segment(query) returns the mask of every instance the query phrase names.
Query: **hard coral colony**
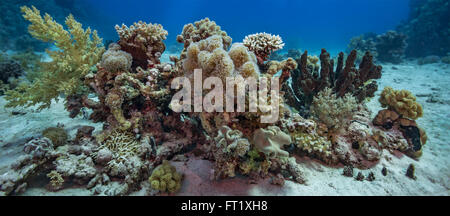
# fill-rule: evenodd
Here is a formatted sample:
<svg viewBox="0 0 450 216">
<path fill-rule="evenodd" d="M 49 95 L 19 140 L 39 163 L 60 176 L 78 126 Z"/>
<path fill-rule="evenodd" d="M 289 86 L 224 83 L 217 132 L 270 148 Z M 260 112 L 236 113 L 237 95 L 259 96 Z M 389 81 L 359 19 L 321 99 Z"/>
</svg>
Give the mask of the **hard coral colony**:
<svg viewBox="0 0 450 216">
<path fill-rule="evenodd" d="M 55 44 L 59 49 L 55 51 L 47 51 L 53 61 L 43 65 L 41 74 L 33 83 L 5 92 L 9 107 L 39 105 L 39 109 L 48 108 L 61 93 L 66 96 L 66 107 L 73 119 L 85 108 L 92 110 L 89 117 L 93 122 L 103 122 L 103 131 L 92 135 L 94 128 L 84 127 L 79 129 L 75 139 L 67 141 L 67 135 L 62 128 L 49 128 L 42 133 L 44 137 L 32 140 L 25 144 L 24 150 L 27 154 L 11 167 L 13 171 L 0 177 L 1 191 L 5 195 L 23 192 L 34 173 L 45 171 L 50 181 L 48 188 L 57 191 L 71 184 L 85 185 L 93 194 L 110 195 L 124 195 L 147 187 L 149 194 L 160 192 L 174 193 L 183 189 L 183 175 L 167 161 L 182 154 L 210 160 L 214 163 L 211 179 L 216 180 L 243 175 L 254 181 L 272 177 L 274 184 L 283 185 L 284 179 L 304 183 L 302 169 L 295 156 L 307 156 L 332 164 L 342 164 L 367 169 L 379 160 L 384 149 L 399 150 L 412 157 L 419 157 L 426 140 L 425 131 L 417 126 L 414 120 L 423 115 L 422 108 L 410 92 L 385 88 L 379 101 L 386 110 L 381 110 L 373 121 L 365 104 L 365 98 L 373 97 L 377 87 L 376 79 L 381 77 L 382 67 L 374 64 L 372 55 L 367 51 L 363 56 L 358 68 L 354 65 L 358 54 L 353 49 L 344 61 L 344 53 L 340 53 L 336 62 L 324 48 L 319 57 L 308 56 L 307 50 L 296 59 L 290 58 L 280 61 L 268 61 L 269 54 L 284 47 L 282 38 L 264 32 L 247 36 L 242 43 L 232 43 L 232 39 L 214 22 L 207 18 L 185 26 L 176 40 L 185 46 L 179 57 L 171 56 L 172 63 L 163 63 L 160 59 L 165 49 L 164 41 L 168 33 L 161 25 L 140 21 L 129 27 L 125 25 L 115 27 L 120 39 L 105 50 L 96 32 L 86 29 L 71 16 L 66 19 L 67 31 L 47 14 L 43 18 L 36 8 L 22 7 L 24 18 L 31 22 L 28 31 L 37 39 Z M 258 113 L 232 112 L 176 113 L 168 107 L 175 90 L 170 88 L 171 81 L 178 76 L 191 77 L 194 69 L 203 69 L 203 77 L 216 76 L 222 79 L 239 75 L 246 77 L 275 77 L 281 71 L 280 83 L 284 92 L 277 99 L 281 103 L 278 122 L 268 124 L 260 123 L 261 107 Z"/>
</svg>

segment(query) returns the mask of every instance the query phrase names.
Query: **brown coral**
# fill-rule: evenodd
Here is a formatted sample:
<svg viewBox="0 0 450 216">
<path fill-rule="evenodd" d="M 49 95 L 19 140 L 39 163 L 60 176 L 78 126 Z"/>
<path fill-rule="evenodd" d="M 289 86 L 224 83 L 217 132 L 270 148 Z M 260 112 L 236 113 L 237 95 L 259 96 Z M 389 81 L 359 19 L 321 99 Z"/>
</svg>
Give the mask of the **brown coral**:
<svg viewBox="0 0 450 216">
<path fill-rule="evenodd" d="M 381 126 L 386 129 L 388 129 L 392 128 L 394 122 L 399 118 L 399 114 L 398 114 L 394 111 L 386 109 L 382 110 L 381 109 L 373 120 L 373 124 L 377 126 Z"/>
</svg>

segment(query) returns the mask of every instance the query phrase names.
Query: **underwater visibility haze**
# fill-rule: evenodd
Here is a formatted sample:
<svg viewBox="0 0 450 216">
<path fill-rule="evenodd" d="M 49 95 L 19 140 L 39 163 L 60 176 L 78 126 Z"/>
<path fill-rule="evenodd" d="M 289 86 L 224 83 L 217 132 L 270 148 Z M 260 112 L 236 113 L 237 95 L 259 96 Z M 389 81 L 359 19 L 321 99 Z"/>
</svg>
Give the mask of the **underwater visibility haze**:
<svg viewBox="0 0 450 216">
<path fill-rule="evenodd" d="M 324 195 L 415 195 L 449 195 L 450 181 L 449 109 L 450 101 L 450 6 L 449 0 L 316 0 L 247 1 L 239 0 L 216 1 L 196 0 L 185 1 L 105 0 L 1 0 L 0 8 L 0 195 L 45 196 L 133 195 L 144 196 L 175 195 L 277 195 L 281 196 Z"/>
</svg>

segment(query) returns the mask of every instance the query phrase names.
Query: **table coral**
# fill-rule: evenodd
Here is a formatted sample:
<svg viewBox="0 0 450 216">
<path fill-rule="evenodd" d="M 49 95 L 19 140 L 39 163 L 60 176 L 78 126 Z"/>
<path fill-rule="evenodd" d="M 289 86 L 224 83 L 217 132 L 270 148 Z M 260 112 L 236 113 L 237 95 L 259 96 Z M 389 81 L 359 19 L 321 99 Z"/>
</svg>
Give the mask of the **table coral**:
<svg viewBox="0 0 450 216">
<path fill-rule="evenodd" d="M 171 165 L 170 164 L 167 160 L 164 160 L 162 164 L 154 169 L 149 179 L 152 188 L 159 191 L 164 192 L 174 193 L 180 190 L 183 176 L 179 173 L 177 172 L 175 167 Z"/>
<path fill-rule="evenodd" d="M 401 115 L 407 118 L 416 119 L 423 116 L 423 109 L 421 105 L 416 102 L 416 97 L 410 92 L 406 90 L 395 90 L 390 87 L 385 87 L 380 96 L 379 101 L 383 107 L 387 107 L 390 109 L 394 110 Z"/>
<path fill-rule="evenodd" d="M 243 42 L 245 46 L 249 48 L 249 50 L 255 53 L 258 59 L 258 63 L 263 66 L 264 61 L 266 61 L 272 52 L 282 49 L 285 45 L 279 35 L 274 35 L 267 33 L 263 32 L 265 33 L 258 33 L 249 35 L 244 38 Z"/>
</svg>

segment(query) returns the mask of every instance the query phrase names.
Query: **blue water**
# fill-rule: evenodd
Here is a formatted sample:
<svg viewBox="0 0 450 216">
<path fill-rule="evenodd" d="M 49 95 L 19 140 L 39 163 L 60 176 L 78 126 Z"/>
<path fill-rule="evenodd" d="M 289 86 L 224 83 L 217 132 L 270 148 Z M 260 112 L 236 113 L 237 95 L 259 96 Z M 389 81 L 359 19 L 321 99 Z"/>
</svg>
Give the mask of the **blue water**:
<svg viewBox="0 0 450 216">
<path fill-rule="evenodd" d="M 215 21 L 232 37 L 234 42 L 240 42 L 246 35 L 258 32 L 267 32 L 280 35 L 286 43 L 286 48 L 294 48 L 307 49 L 311 52 L 316 52 L 323 47 L 333 51 L 344 50 L 351 37 L 368 32 L 383 33 L 394 28 L 401 21 L 407 19 L 409 11 L 409 0 L 282 0 L 278 1 L 262 0 L 258 1 L 228 0 L 217 1 L 205 0 L 171 0 L 159 1 L 137 0 L 126 1 L 120 0 L 82 0 L 90 7 L 91 11 L 97 11 L 88 24 L 99 30 L 105 39 L 117 39 L 113 25 L 124 23 L 129 25 L 138 20 L 162 24 L 169 33 L 166 43 L 170 44 L 174 42 L 177 34 L 181 32 L 184 25 L 207 17 Z"/>
</svg>

